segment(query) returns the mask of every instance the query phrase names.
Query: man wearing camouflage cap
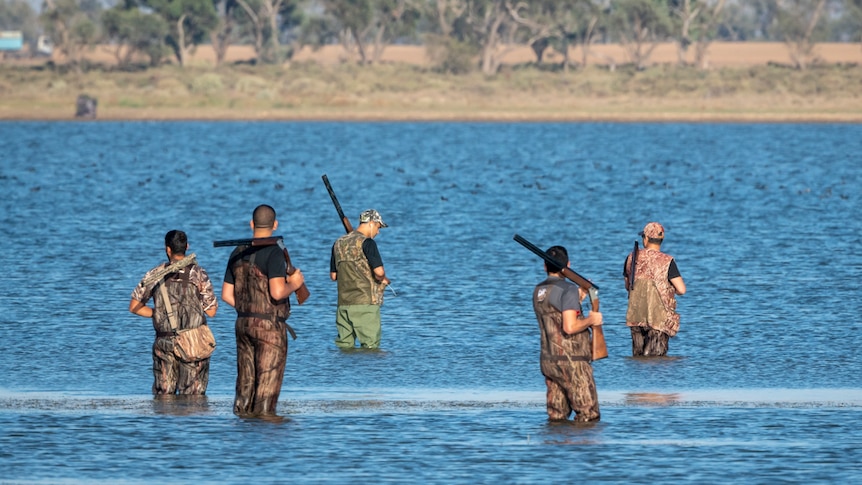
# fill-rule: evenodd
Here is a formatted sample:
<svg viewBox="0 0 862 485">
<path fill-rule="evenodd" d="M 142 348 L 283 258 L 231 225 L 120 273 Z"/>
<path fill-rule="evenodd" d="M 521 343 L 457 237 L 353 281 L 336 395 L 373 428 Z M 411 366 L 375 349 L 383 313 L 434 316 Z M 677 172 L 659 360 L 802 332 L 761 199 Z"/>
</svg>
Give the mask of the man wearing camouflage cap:
<svg viewBox="0 0 862 485">
<path fill-rule="evenodd" d="M 635 262 L 634 282 L 629 292 L 629 298 L 626 322 L 632 333 L 632 356 L 665 356 L 668 351 L 669 338 L 675 336 L 679 327 L 679 315 L 676 311 L 676 295 L 685 295 L 686 287 L 673 257 L 660 251 L 660 247 L 665 237 L 665 231 L 662 225 L 657 222 L 649 222 L 640 233 L 644 248 L 639 250 Z M 632 254 L 628 254 L 622 275 L 627 279 L 631 266 Z"/>
<path fill-rule="evenodd" d="M 337 282 L 338 297 L 336 323 L 338 335 L 334 343 L 340 348 L 354 348 L 357 340 L 362 348 L 375 349 L 379 347 L 381 338 L 380 307 L 383 301 L 383 291 L 390 282 L 386 275 L 375 239 L 381 228 L 387 227 L 377 210 L 369 209 L 361 213 L 359 226 L 351 232 L 342 236 L 333 244 L 330 265 L 330 275 L 332 280 Z"/>
</svg>

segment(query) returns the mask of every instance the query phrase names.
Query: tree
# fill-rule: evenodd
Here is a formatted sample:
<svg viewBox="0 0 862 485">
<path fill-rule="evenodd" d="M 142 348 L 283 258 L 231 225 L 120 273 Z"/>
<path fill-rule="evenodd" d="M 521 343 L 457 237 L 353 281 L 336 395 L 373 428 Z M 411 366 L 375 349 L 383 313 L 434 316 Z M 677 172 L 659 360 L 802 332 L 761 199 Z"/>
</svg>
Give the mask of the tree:
<svg viewBox="0 0 862 485">
<path fill-rule="evenodd" d="M 773 27 L 774 34 L 785 43 L 792 61 L 797 69 L 805 69 L 817 59 L 814 49 L 817 38 L 821 37 L 824 33 L 817 31 L 827 0 L 774 0 L 777 8 L 777 14 Z"/>
<path fill-rule="evenodd" d="M 640 71 L 644 69 L 649 58 L 659 42 L 665 39 L 670 32 L 670 21 L 666 6 L 661 0 L 614 0 L 611 5 L 611 24 L 630 59 Z"/>
<path fill-rule="evenodd" d="M 235 0 L 214 0 L 213 3 L 218 20 L 215 26 L 210 32 L 210 40 L 216 57 L 215 62 L 217 66 L 223 62 L 226 56 L 227 50 L 234 40 L 235 36 L 235 30 L 240 10 L 239 3 Z"/>
<path fill-rule="evenodd" d="M 496 74 L 504 56 L 514 48 L 511 41 L 517 27 L 504 0 L 475 0 L 467 2 L 466 23 L 471 27 L 474 38 L 479 48 L 480 62 L 481 71 L 488 76 Z M 508 48 L 503 48 L 503 44 L 509 44 Z M 504 39 L 510 41 L 504 43 Z"/>
<path fill-rule="evenodd" d="M 845 5 L 854 25 L 857 38 L 862 44 L 862 0 L 845 0 Z"/>
<path fill-rule="evenodd" d="M 158 65 L 162 58 L 164 49 L 164 40 L 169 28 L 163 18 L 153 13 L 145 13 L 134 6 L 119 4 L 114 7 L 105 11 L 102 16 L 102 24 L 105 38 L 114 46 L 114 54 L 120 67 L 128 67 L 131 63 L 134 55 L 139 53 L 149 57 L 149 65 L 154 66 Z"/>
<path fill-rule="evenodd" d="M 725 5 L 725 0 L 670 0 L 669 4 L 675 21 L 676 38 L 678 47 L 678 61 L 680 65 L 686 65 L 688 49 L 691 45 L 695 44 L 695 57 L 694 64 L 702 68 L 706 68 L 706 53 L 710 44 L 717 34 L 717 26 L 721 18 L 722 12 Z"/>
<path fill-rule="evenodd" d="M 522 1 L 515 3 L 507 1 L 506 6 L 513 20 L 527 32 L 527 36 L 518 40 L 531 47 L 536 57 L 536 63 L 542 63 L 545 52 L 551 45 L 556 36 L 554 16 L 558 13 L 557 7 L 565 2 L 558 0 L 541 0 L 528 2 Z"/>
<path fill-rule="evenodd" d="M 339 39 L 346 51 L 358 56 L 360 64 L 372 64 L 379 61 L 387 45 L 400 36 L 414 36 L 417 22 L 420 16 L 420 4 L 415 0 L 323 0 L 325 13 L 333 20 L 339 32 Z"/>
<path fill-rule="evenodd" d="M 435 20 L 436 32 L 425 34 L 425 44 L 428 56 L 438 69 L 444 72 L 455 74 L 462 74 L 472 71 L 475 67 L 474 59 L 478 53 L 478 49 L 472 39 L 472 34 L 465 21 L 468 2 L 464 0 L 431 0 L 428 10 L 431 12 L 427 15 Z"/>
<path fill-rule="evenodd" d="M 299 24 L 301 18 L 296 0 L 235 0 L 245 13 L 252 27 L 255 51 L 259 60 L 271 63 L 277 63 L 290 56 L 293 52 L 284 52 L 279 39 L 283 26 L 293 26 Z"/>
<path fill-rule="evenodd" d="M 171 47 L 180 66 L 184 66 L 198 45 L 202 43 L 210 32 L 216 27 L 218 20 L 212 0 L 143 0 L 146 6 L 158 13 L 167 23 L 168 27 L 167 44 Z"/>
<path fill-rule="evenodd" d="M 62 53 L 77 72 L 81 71 L 82 54 L 84 49 L 93 46 L 97 38 L 97 21 L 101 8 L 97 1 L 91 0 L 45 0 L 40 18 L 45 29 L 46 34 L 49 35 L 55 47 Z"/>
</svg>

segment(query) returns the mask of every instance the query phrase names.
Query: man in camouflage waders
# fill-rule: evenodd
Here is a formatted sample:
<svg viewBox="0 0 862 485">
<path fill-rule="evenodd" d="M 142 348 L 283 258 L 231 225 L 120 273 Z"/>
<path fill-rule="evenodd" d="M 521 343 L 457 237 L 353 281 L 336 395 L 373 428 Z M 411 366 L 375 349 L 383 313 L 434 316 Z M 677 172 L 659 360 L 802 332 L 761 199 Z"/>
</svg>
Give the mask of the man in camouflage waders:
<svg viewBox="0 0 862 485">
<path fill-rule="evenodd" d="M 547 389 L 547 412 L 550 420 L 566 420 L 575 412 L 574 422 L 598 421 L 600 417 L 597 393 L 591 363 L 592 354 L 589 328 L 602 325 L 602 315 L 598 312 L 591 312 L 585 318 L 581 311 L 581 301 L 588 295 L 576 285 L 566 279 L 562 273 L 563 267 L 546 262 L 544 267 L 549 277 L 536 286 L 533 293 L 533 306 L 539 325 L 541 336 L 541 371 L 545 378 Z M 569 261 L 566 249 L 561 246 L 553 246 L 546 251 L 553 259 L 568 267 Z"/>
<path fill-rule="evenodd" d="M 129 309 L 134 314 L 151 319 L 156 332 L 156 338 L 152 348 L 154 382 L 152 388 L 153 395 L 170 395 L 174 394 L 203 395 L 207 390 L 210 358 L 192 362 L 183 362 L 173 353 L 176 330 L 195 328 L 207 324 L 206 316 L 215 317 L 218 305 L 211 282 L 205 270 L 194 262 L 155 280 L 151 277 L 171 264 L 186 260 L 186 253 L 188 246 L 187 236 L 183 231 L 173 230 L 165 235 L 165 249 L 168 260 L 147 272 L 132 293 Z M 154 302 L 153 308 L 146 305 L 151 297 Z"/>
<path fill-rule="evenodd" d="M 626 322 L 632 333 L 632 356 L 666 356 L 668 351 L 669 338 L 675 336 L 679 328 L 679 315 L 676 311 L 676 295 L 684 295 L 687 289 L 673 257 L 660 251 L 660 247 L 664 239 L 665 231 L 662 225 L 656 222 L 649 222 L 639 234 L 642 238 L 644 248 L 638 251 L 635 266 L 634 282 L 629 292 L 629 297 Z M 624 278 L 628 278 L 633 254 L 629 254 L 625 261 L 623 274 Z"/>
<path fill-rule="evenodd" d="M 232 252 L 226 269 L 222 291 L 222 299 L 237 310 L 235 329 L 237 346 L 237 374 L 234 413 L 241 416 L 263 416 L 275 414 L 284 375 L 288 349 L 287 332 L 293 333 L 287 322 L 290 312 L 289 296 L 304 283 L 304 277 L 298 269 L 288 277 L 285 257 L 281 248 L 276 245 L 259 246 L 239 246 Z M 267 205 L 260 205 L 255 209 L 250 223 L 254 238 L 266 238 L 271 236 L 278 226 L 275 210 Z"/>
<path fill-rule="evenodd" d="M 381 228 L 388 227 L 376 210 L 370 209 L 361 213 L 359 226 L 353 231 L 337 239 L 333 245 L 330 264 L 331 279 L 337 282 L 338 297 L 336 319 L 336 323 L 338 335 L 334 343 L 340 348 L 353 349 L 357 339 L 362 348 L 375 349 L 379 347 L 381 338 L 381 321 L 380 310 L 383 300 L 383 291 L 390 282 L 386 275 L 375 239 Z"/>
</svg>

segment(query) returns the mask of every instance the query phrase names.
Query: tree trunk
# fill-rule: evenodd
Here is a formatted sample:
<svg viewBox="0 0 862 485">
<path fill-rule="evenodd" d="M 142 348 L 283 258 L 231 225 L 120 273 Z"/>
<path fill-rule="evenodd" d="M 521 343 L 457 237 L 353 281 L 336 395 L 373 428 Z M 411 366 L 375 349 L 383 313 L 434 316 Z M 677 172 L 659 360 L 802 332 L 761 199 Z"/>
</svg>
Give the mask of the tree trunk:
<svg viewBox="0 0 862 485">
<path fill-rule="evenodd" d="M 706 58 L 706 53 L 711 42 L 710 36 L 714 30 L 723 9 L 726 0 L 719 0 L 710 13 L 710 17 L 705 24 L 695 45 L 695 57 L 694 62 L 697 67 L 701 69 L 708 69 L 708 62 Z"/>
</svg>

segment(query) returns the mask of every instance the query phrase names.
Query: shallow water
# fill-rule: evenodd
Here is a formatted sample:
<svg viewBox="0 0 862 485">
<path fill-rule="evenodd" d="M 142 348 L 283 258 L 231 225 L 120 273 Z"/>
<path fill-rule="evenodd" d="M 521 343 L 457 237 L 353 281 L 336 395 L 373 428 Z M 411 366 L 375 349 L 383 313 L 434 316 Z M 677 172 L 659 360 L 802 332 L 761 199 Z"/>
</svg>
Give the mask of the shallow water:
<svg viewBox="0 0 862 485">
<path fill-rule="evenodd" d="M 35 123 L 0 122 L 0 218 L 7 247 L 0 257 L 7 274 L 0 291 L 0 483 L 203 481 L 219 483 L 358 480 L 454 482 L 534 482 L 554 479 L 604 481 L 854 481 L 860 478 L 860 311 L 860 195 L 862 128 L 856 125 L 374 123 Z M 151 395 L 150 322 L 127 313 L 129 294 L 144 272 L 163 258 L 162 239 L 168 229 L 187 231 L 192 249 L 219 289 L 229 249 L 212 247 L 212 240 L 248 237 L 249 212 L 260 202 L 274 205 L 294 263 L 303 269 L 312 297 L 304 306 L 294 306 L 290 322 L 300 337 L 291 342 L 278 422 L 240 419 L 231 414 L 234 378 L 233 310 L 223 305 L 211 324 L 218 340 L 205 401 L 154 401 Z M 542 379 L 538 369 L 538 329 L 530 307 L 531 287 L 543 277 L 541 261 L 512 240 L 515 232 L 542 247 L 561 243 L 569 248 L 573 268 L 599 285 L 610 357 L 594 364 L 603 418 L 596 426 L 551 425 L 545 420 Z M 397 296 L 388 291 L 383 309 L 383 352 L 342 352 L 333 347 L 335 288 L 328 278 L 328 251 L 343 230 L 320 178 L 326 172 L 347 214 L 354 222 L 361 209 L 378 208 L 389 225 L 377 239 Z M 665 250 L 675 256 L 690 291 L 678 301 L 683 323 L 666 360 L 630 359 L 621 266 L 640 228 L 657 219 L 668 229 Z"/>
</svg>

